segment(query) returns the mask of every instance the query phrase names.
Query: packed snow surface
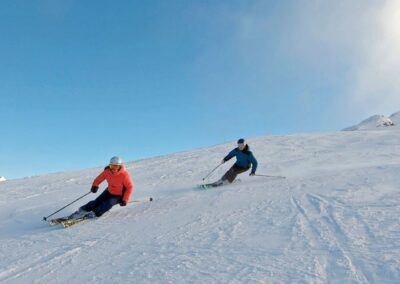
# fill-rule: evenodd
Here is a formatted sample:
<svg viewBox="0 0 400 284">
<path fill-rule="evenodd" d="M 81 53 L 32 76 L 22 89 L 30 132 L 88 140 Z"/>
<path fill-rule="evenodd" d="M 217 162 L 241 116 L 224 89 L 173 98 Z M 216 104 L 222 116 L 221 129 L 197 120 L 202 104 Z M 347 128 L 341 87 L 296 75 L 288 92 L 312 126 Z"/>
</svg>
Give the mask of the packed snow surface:
<svg viewBox="0 0 400 284">
<path fill-rule="evenodd" d="M 154 197 L 154 202 L 131 203 L 126 207 L 117 206 L 97 220 L 87 221 L 67 229 L 50 226 L 41 219 L 89 191 L 93 179 L 101 172 L 102 168 L 5 181 L 0 184 L 0 240 L 1 244 L 0 283 L 400 283 L 400 131 L 345 132 L 255 138 L 247 140 L 259 163 L 258 174 L 285 175 L 286 179 L 240 176 L 241 182 L 209 190 L 195 188 L 202 180 L 236 144 L 234 143 L 128 163 L 127 167 L 135 183 L 134 201 Z M 89 195 L 55 216 L 67 215 L 101 193 Z M 217 169 L 209 180 L 217 180 L 232 164 L 232 160 Z"/>
</svg>

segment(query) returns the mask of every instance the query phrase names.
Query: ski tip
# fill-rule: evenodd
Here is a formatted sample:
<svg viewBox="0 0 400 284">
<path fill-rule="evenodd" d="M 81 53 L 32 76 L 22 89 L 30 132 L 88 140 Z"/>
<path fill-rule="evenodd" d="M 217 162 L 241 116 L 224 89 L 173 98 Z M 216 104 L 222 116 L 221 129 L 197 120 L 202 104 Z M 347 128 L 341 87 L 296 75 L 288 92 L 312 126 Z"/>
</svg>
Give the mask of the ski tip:
<svg viewBox="0 0 400 284">
<path fill-rule="evenodd" d="M 198 188 L 201 189 L 206 190 L 211 188 L 211 186 L 206 184 L 202 184 L 198 185 Z"/>
</svg>

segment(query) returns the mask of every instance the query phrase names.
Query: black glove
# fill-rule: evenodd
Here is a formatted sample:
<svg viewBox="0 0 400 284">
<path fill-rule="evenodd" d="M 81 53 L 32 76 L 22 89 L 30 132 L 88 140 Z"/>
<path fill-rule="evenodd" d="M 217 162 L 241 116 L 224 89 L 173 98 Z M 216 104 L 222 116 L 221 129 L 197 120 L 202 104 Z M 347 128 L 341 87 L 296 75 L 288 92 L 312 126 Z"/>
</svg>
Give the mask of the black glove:
<svg viewBox="0 0 400 284">
<path fill-rule="evenodd" d="M 99 187 L 97 186 L 92 186 L 90 191 L 93 193 L 96 193 L 97 192 Z"/>
<path fill-rule="evenodd" d="M 127 202 L 125 201 L 121 201 L 120 204 L 120 206 L 126 206 L 127 204 Z"/>
</svg>

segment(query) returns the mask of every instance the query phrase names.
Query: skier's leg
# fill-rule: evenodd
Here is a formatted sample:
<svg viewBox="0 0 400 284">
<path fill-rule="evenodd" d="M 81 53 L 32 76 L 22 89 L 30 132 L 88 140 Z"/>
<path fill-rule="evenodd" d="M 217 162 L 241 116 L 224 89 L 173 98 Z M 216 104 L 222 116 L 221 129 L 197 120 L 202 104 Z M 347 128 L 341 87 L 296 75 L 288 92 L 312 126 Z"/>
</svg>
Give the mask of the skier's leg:
<svg viewBox="0 0 400 284">
<path fill-rule="evenodd" d="M 250 169 L 248 168 L 241 168 L 235 165 L 233 165 L 225 174 L 222 178 L 223 181 L 227 181 L 230 183 L 232 183 L 234 181 L 238 174 L 242 173 Z"/>
<path fill-rule="evenodd" d="M 108 188 L 106 188 L 96 199 L 91 201 L 84 205 L 79 208 L 81 210 L 89 212 L 94 210 L 97 207 L 107 200 L 112 195 L 108 192 Z"/>
<path fill-rule="evenodd" d="M 122 199 L 122 197 L 113 195 L 110 194 L 109 198 L 105 200 L 95 208 L 92 210 L 95 214 L 98 218 L 99 217 L 109 210 L 115 205 L 121 203 Z"/>
<path fill-rule="evenodd" d="M 224 181 L 229 181 L 227 182 L 232 183 L 236 177 L 237 175 L 236 171 L 235 170 L 236 167 L 234 166 L 232 166 L 224 175 L 221 180 Z"/>
<path fill-rule="evenodd" d="M 220 179 L 210 185 L 214 187 L 220 186 L 224 184 L 230 183 L 229 179 L 230 179 L 231 176 L 233 176 L 232 170 L 233 172 L 233 167 L 231 167 Z M 232 182 L 233 180 L 236 176 L 232 178 Z"/>
</svg>

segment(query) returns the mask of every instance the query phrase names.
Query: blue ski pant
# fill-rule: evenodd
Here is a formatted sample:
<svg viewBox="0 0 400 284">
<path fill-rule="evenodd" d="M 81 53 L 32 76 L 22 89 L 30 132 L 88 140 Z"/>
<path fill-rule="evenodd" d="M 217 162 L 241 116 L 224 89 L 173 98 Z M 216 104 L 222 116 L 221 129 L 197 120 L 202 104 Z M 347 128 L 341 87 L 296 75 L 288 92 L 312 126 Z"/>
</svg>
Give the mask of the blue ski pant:
<svg viewBox="0 0 400 284">
<path fill-rule="evenodd" d="M 93 211 L 97 217 L 99 217 L 109 210 L 115 205 L 121 203 L 122 199 L 122 196 L 118 196 L 110 194 L 107 187 L 106 190 L 103 191 L 100 196 L 99 196 L 94 200 L 89 202 L 80 208 L 86 211 Z"/>
</svg>

